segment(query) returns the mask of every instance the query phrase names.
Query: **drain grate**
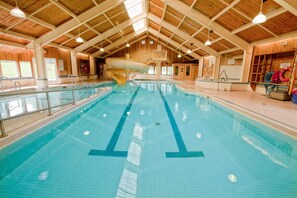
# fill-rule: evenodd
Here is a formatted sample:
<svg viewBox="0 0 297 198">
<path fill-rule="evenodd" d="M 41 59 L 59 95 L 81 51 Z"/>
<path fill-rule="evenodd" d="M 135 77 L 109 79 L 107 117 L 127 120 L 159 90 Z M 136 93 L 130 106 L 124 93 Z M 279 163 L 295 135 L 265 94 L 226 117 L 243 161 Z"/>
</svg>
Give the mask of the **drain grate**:
<svg viewBox="0 0 297 198">
<path fill-rule="evenodd" d="M 155 122 L 155 125 L 158 126 L 162 123 L 159 122 Z"/>
</svg>

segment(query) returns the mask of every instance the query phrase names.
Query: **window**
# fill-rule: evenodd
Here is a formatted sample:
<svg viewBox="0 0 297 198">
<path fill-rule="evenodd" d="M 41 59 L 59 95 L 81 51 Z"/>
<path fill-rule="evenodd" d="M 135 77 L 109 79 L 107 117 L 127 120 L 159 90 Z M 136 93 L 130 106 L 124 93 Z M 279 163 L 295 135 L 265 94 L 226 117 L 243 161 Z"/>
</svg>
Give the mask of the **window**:
<svg viewBox="0 0 297 198">
<path fill-rule="evenodd" d="M 170 67 L 167 67 L 167 75 L 172 75 L 173 74 L 173 70 L 172 72 L 173 69 L 172 66 L 168 66 Z"/>
<path fill-rule="evenodd" d="M 2 75 L 3 76 L 10 78 L 18 77 L 18 72 L 17 65 L 16 61 L 12 61 L 2 60 L 0 62 L 1 65 Z"/>
<path fill-rule="evenodd" d="M 47 70 L 47 76 L 48 80 L 57 80 L 56 65 L 56 59 L 54 58 L 45 58 L 44 61 L 45 61 L 45 65 Z"/>
<path fill-rule="evenodd" d="M 161 74 L 163 75 L 167 75 L 167 67 L 166 66 L 162 66 L 162 70 Z"/>
<path fill-rule="evenodd" d="M 29 61 L 21 61 L 19 62 L 20 66 L 21 76 L 24 77 L 32 77 L 32 73 L 31 64 Z"/>
<path fill-rule="evenodd" d="M 190 66 L 186 66 L 186 76 L 190 76 Z"/>
<path fill-rule="evenodd" d="M 153 75 L 155 74 L 155 66 L 149 66 L 148 74 Z"/>
<path fill-rule="evenodd" d="M 141 0 L 126 0 L 124 3 L 124 5 L 128 13 L 129 17 L 129 18 L 133 18 L 139 15 L 144 12 L 143 3 L 143 1 Z"/>
</svg>

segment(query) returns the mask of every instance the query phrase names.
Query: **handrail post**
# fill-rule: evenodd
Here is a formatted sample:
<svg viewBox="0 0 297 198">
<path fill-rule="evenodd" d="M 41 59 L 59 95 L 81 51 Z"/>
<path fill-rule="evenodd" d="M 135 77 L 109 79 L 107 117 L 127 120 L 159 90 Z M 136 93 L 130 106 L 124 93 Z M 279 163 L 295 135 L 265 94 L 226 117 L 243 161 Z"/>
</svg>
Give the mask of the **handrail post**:
<svg viewBox="0 0 297 198">
<path fill-rule="evenodd" d="M 1 137 L 6 137 L 7 135 L 5 131 L 4 122 L 2 118 L 2 117 L 0 112 L 0 123 Z"/>
<path fill-rule="evenodd" d="M 74 88 L 72 88 L 72 95 L 73 101 L 73 105 L 76 105 L 75 96 L 74 92 Z"/>
<path fill-rule="evenodd" d="M 50 102 L 49 97 L 49 92 L 46 92 L 46 96 L 48 108 L 49 115 L 48 113 L 49 116 L 52 115 Z"/>
</svg>

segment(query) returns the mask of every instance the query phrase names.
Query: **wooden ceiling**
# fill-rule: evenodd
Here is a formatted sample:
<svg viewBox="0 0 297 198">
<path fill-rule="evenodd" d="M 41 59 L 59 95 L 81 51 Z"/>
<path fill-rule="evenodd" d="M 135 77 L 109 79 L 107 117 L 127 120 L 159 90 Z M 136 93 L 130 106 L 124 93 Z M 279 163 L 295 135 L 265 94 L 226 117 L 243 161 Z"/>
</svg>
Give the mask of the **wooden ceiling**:
<svg viewBox="0 0 297 198">
<path fill-rule="evenodd" d="M 252 19 L 259 13 L 261 0 L 143 0 L 146 12 L 130 19 L 124 5 L 124 0 L 18 0 L 18 7 L 25 12 L 27 19 L 21 19 L 11 16 L 9 12 L 15 5 L 15 0 L 0 0 L 0 44 L 15 46 L 23 48 L 33 48 L 33 42 L 43 45 L 54 46 L 105 58 L 124 48 L 127 43 L 132 43 L 148 37 L 178 53 L 183 53 L 186 57 L 186 52 L 190 47 L 193 52 L 188 55 L 195 59 L 208 55 L 216 56 L 220 54 L 244 51 L 250 46 L 297 36 L 297 6 L 295 0 L 266 0 L 263 4 L 263 12 L 268 19 L 265 23 L 257 25 L 252 24 Z M 144 18 L 147 26 L 138 32 L 134 32 L 132 24 Z M 85 43 L 76 43 L 79 32 Z M 209 47 L 203 44 L 209 36 L 212 43 Z M 106 52 L 99 52 L 100 47 L 104 47 Z"/>
</svg>

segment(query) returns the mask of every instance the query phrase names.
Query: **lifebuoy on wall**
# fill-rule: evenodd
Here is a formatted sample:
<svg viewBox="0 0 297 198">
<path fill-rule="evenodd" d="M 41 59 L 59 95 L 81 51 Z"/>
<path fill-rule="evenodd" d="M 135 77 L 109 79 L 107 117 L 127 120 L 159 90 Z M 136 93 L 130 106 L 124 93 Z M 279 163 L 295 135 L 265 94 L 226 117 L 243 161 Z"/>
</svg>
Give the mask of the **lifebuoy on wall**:
<svg viewBox="0 0 297 198">
<path fill-rule="evenodd" d="M 284 78 L 284 74 L 286 71 L 290 71 L 291 73 L 291 67 L 284 67 L 286 68 L 282 68 L 280 71 L 279 75 L 279 79 L 283 82 L 289 82 L 290 78 Z"/>
</svg>

